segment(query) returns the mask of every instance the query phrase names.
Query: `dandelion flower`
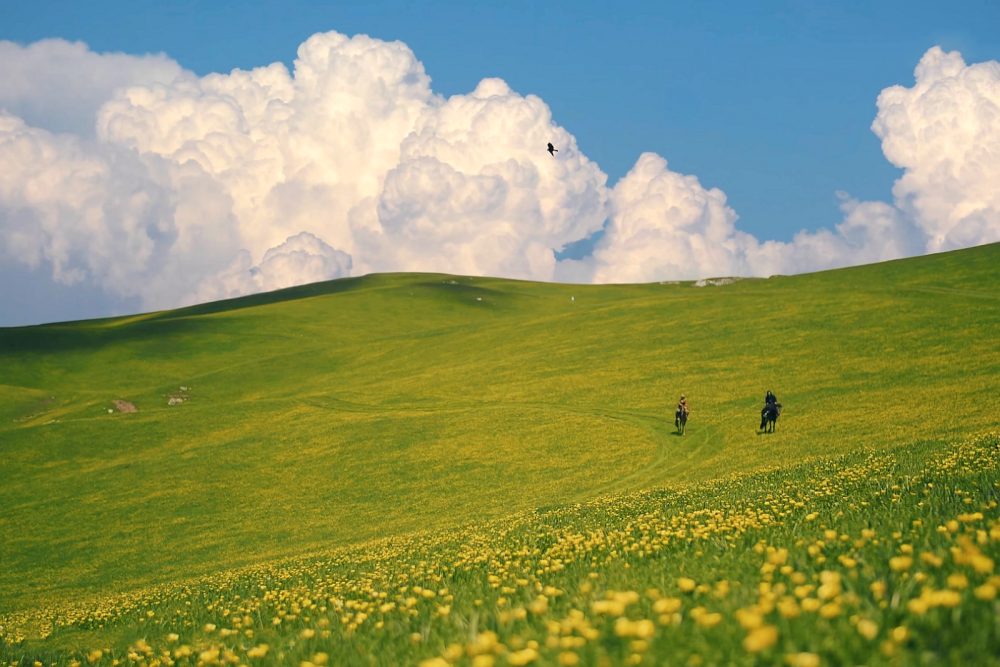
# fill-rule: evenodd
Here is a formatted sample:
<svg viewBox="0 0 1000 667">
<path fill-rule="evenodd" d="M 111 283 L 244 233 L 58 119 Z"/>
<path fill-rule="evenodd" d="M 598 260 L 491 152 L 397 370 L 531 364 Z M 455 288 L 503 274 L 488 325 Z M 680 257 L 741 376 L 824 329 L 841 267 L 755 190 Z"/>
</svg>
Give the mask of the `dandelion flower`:
<svg viewBox="0 0 1000 667">
<path fill-rule="evenodd" d="M 558 655 L 557 661 L 560 666 L 565 667 L 573 667 L 578 664 L 579 664 L 580 660 L 579 656 L 575 653 L 570 651 L 564 651 Z"/>
<path fill-rule="evenodd" d="M 756 653 L 774 646 L 777 642 L 778 636 L 778 630 L 775 626 L 769 625 L 764 625 L 749 632 L 742 644 L 746 651 Z"/>
<path fill-rule="evenodd" d="M 877 635 L 879 630 L 878 624 L 868 619 L 863 619 L 858 622 L 857 627 L 858 632 L 865 638 L 872 641 Z"/>
<path fill-rule="evenodd" d="M 526 648 L 519 651 L 516 651 L 507 656 L 507 662 L 515 667 L 522 667 L 534 661 L 539 657 L 539 653 L 534 648 Z"/>
<path fill-rule="evenodd" d="M 997 589 L 992 583 L 986 583 L 974 589 L 974 594 L 978 599 L 986 601 L 995 599 L 997 593 Z"/>
<path fill-rule="evenodd" d="M 682 601 L 678 598 L 668 597 L 670 598 L 662 598 L 654 602 L 653 607 L 654 611 L 658 614 L 671 614 L 679 610 L 682 605 Z"/>
<path fill-rule="evenodd" d="M 826 619 L 831 619 L 837 617 L 841 612 L 841 606 L 834 602 L 832 602 L 822 606 L 819 610 L 820 616 Z"/>
<path fill-rule="evenodd" d="M 891 569 L 898 572 L 908 570 L 912 565 L 913 559 L 908 556 L 898 556 L 890 559 L 889 564 Z"/>
<path fill-rule="evenodd" d="M 816 654 L 807 652 L 803 652 L 795 654 L 786 654 L 785 659 L 787 664 L 791 667 L 819 667 L 821 664 L 820 656 Z"/>
<path fill-rule="evenodd" d="M 777 602 L 777 609 L 784 618 L 790 619 L 798 617 L 800 615 L 801 611 L 798 604 L 792 596 L 786 596 Z"/>
<path fill-rule="evenodd" d="M 764 620 L 762 616 L 756 612 L 745 609 L 738 609 L 735 614 L 737 620 L 742 627 L 747 630 L 752 630 L 762 626 L 764 624 Z"/>
<path fill-rule="evenodd" d="M 435 658 L 426 659 L 420 662 L 418 667 L 450 667 L 450 663 L 446 660 L 440 657 L 433 657 Z"/>
</svg>

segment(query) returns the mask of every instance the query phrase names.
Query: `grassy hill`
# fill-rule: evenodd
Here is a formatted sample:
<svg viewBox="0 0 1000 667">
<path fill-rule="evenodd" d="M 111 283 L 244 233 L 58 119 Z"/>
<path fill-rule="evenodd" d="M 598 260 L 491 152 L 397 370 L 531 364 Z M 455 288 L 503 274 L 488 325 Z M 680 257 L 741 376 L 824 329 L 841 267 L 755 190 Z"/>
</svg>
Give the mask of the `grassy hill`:
<svg viewBox="0 0 1000 667">
<path fill-rule="evenodd" d="M 943 445 L 998 424 L 1000 357 L 1000 245 L 825 273 L 697 287 L 690 283 L 616 286 L 570 286 L 436 275 L 378 275 L 320 284 L 169 312 L 118 319 L 0 330 L 0 613 L 112 590 L 127 590 L 419 531 L 440 531 L 528 510 L 576 503 L 609 493 L 712 480 L 739 473 L 873 448 Z M 757 416 L 766 390 L 773 389 L 786 408 L 775 435 L 760 435 Z M 685 437 L 673 435 L 672 410 L 680 393 L 687 394 L 693 412 Z M 127 415 L 115 410 L 115 399 L 132 402 L 138 411 Z"/>
</svg>

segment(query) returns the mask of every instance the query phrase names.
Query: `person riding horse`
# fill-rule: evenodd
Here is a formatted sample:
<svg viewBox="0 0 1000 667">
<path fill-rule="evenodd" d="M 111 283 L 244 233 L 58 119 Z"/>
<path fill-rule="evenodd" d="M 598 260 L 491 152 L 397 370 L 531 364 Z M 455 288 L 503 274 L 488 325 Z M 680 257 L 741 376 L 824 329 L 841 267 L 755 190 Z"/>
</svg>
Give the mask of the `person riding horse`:
<svg viewBox="0 0 1000 667">
<path fill-rule="evenodd" d="M 685 425 L 690 411 L 687 404 L 685 395 L 681 395 L 675 415 L 675 426 L 683 432 L 684 426 Z"/>
<path fill-rule="evenodd" d="M 761 412 L 761 427 L 762 431 L 769 422 L 772 430 L 777 418 L 781 413 L 781 406 L 777 401 L 776 396 L 768 389 L 765 399 L 765 406 Z"/>
</svg>

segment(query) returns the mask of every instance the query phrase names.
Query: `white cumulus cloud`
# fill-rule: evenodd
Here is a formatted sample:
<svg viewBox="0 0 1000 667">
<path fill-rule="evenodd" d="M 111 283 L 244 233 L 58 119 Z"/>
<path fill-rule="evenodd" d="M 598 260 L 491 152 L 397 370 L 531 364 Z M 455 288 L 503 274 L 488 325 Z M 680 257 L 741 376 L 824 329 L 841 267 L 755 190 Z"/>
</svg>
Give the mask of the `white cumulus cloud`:
<svg viewBox="0 0 1000 667">
<path fill-rule="evenodd" d="M 67 285 L 89 279 L 110 294 L 122 297 L 139 296 L 148 307 L 177 302 L 178 296 L 195 288 L 201 276 L 219 270 L 240 248 L 236 222 L 232 215 L 232 202 L 216 182 L 195 163 L 180 164 L 111 147 L 96 147 L 68 134 L 57 135 L 25 124 L 23 120 L 5 113 L 0 117 L 0 259 L 35 267 L 44 262 L 51 267 L 53 280 Z"/>
<path fill-rule="evenodd" d="M 387 173 L 381 193 L 358 208 L 352 220 L 366 268 L 373 270 L 420 270 L 552 280 L 556 263 L 554 249 L 599 231 L 606 217 L 606 176 L 578 150 L 574 137 L 553 122 L 548 106 L 537 96 L 521 97 L 499 79 L 484 79 L 470 95 L 457 95 L 421 114 L 412 133 L 402 142 L 399 164 Z M 544 151 L 544 147 L 550 140 L 561 147 L 558 160 Z"/>
<path fill-rule="evenodd" d="M 242 249 L 226 269 L 204 281 L 189 301 L 195 303 L 230 298 L 349 276 L 352 263 L 351 257 L 345 253 L 335 249 L 308 232 L 303 232 L 268 250 L 259 265 L 253 267 L 251 253 Z"/>
<path fill-rule="evenodd" d="M 95 130 L 97 111 L 111 96 L 115 90 L 125 86 L 169 83 L 181 77 L 193 75 L 184 71 L 177 63 L 163 54 L 136 56 L 118 53 L 100 54 L 93 52 L 82 42 L 73 43 L 60 39 L 45 39 L 26 46 L 0 39 L 0 108 L 25 120 L 30 125 L 58 133 L 67 132 L 91 138 Z"/>
<path fill-rule="evenodd" d="M 993 61 L 968 66 L 958 52 L 946 53 L 935 46 L 923 56 L 915 72 L 916 82 L 912 87 L 893 86 L 882 91 L 878 99 L 879 112 L 872 128 L 881 139 L 884 153 L 889 161 L 906 170 L 893 189 L 896 204 L 927 236 L 926 247 L 928 251 L 948 250 L 1000 240 L 1000 72 L 1000 63 Z"/>
</svg>

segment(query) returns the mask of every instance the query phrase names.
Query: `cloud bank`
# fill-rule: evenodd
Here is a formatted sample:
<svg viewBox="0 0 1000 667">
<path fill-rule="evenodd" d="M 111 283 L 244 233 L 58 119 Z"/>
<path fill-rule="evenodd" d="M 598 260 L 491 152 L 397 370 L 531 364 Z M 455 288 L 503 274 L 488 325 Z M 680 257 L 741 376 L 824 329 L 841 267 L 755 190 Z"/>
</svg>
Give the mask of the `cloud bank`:
<svg viewBox="0 0 1000 667">
<path fill-rule="evenodd" d="M 791 242 L 761 241 L 741 231 L 721 189 L 705 189 L 695 176 L 673 173 L 664 157 L 643 153 L 632 170 L 611 188 L 600 168 L 579 151 L 574 136 L 555 123 L 543 99 L 519 95 L 500 79 L 484 79 L 472 92 L 446 99 L 434 93 L 423 66 L 406 44 L 328 33 L 314 35 L 299 47 L 292 72 L 282 64 L 197 78 L 166 57 L 92 53 L 82 44 L 51 39 L 25 46 L 0 41 L 0 263 L 46 269 L 59 283 L 96 285 L 112 297 L 137 299 L 145 309 L 165 308 L 375 271 L 430 271 L 578 282 L 635 282 L 794 273 L 882 260 L 1000 241 L 1000 63 L 965 64 L 960 55 L 932 48 L 920 60 L 912 87 L 895 86 L 882 91 L 873 127 L 888 160 L 905 171 L 893 189 L 893 203 L 860 202 L 841 192 L 844 221 L 833 230 L 797 234 Z M 556 260 L 556 250 L 605 228 L 591 257 Z M 550 140 L 561 150 L 554 158 L 543 149 Z"/>
</svg>

